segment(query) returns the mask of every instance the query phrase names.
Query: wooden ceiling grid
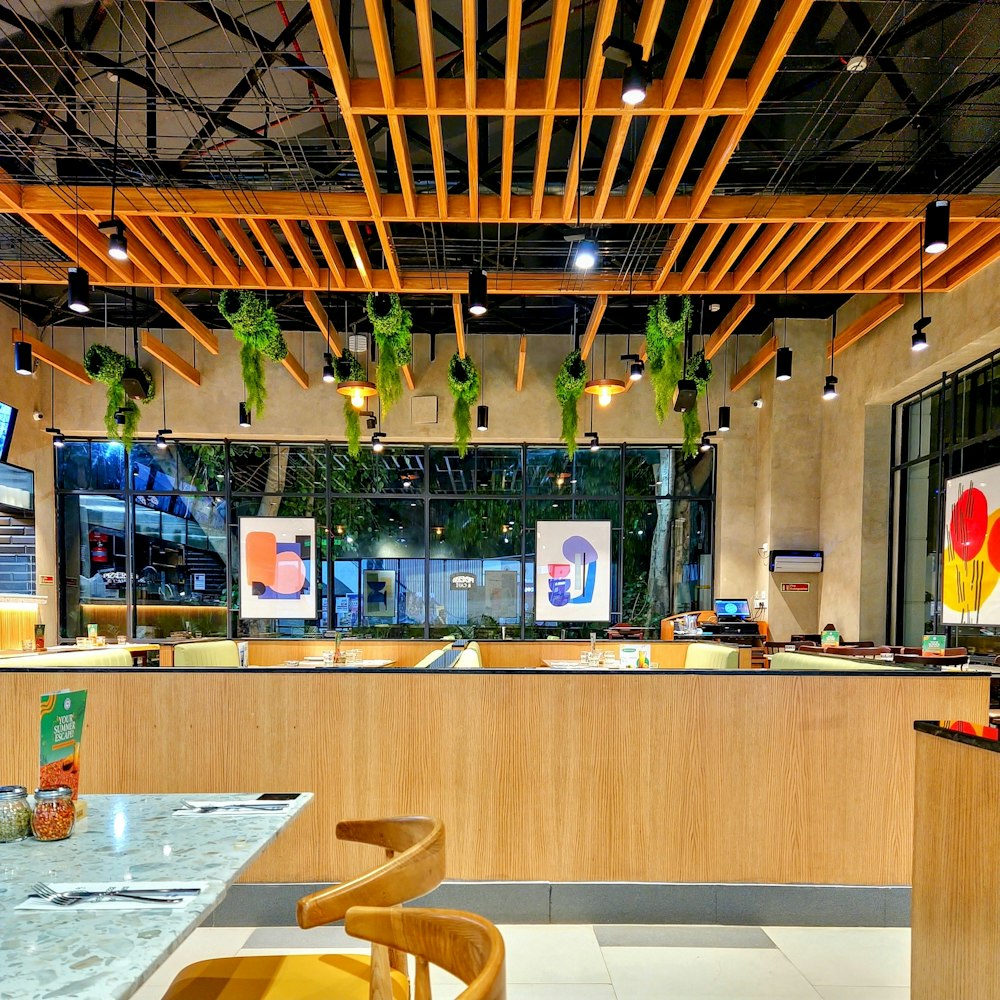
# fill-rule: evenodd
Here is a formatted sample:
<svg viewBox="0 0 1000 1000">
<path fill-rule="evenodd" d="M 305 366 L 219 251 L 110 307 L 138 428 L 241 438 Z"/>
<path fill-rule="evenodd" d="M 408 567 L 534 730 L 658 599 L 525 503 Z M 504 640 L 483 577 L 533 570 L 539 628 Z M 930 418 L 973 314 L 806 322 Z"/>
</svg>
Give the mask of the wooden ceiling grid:
<svg viewBox="0 0 1000 1000">
<path fill-rule="evenodd" d="M 600 0 L 587 34 L 593 38 L 582 84 L 583 107 L 568 162 L 551 162 L 555 118 L 578 119 L 582 81 L 563 74 L 564 48 L 571 15 L 571 0 L 552 0 L 544 76 L 538 79 L 521 78 L 522 0 L 508 2 L 505 75 L 497 79 L 477 78 L 477 0 L 462 0 L 463 79 L 437 78 L 433 0 L 413 0 L 422 77 L 398 77 L 382 2 L 364 0 L 377 76 L 352 79 L 331 0 L 309 0 L 363 192 L 355 193 L 119 188 L 115 205 L 130 234 L 128 262 L 109 261 L 100 224 L 110 219 L 110 188 L 17 184 L 0 172 L 0 210 L 19 216 L 72 262 L 87 268 L 96 286 L 152 286 L 162 307 L 211 352 L 215 338 L 177 298 L 177 290 L 243 287 L 302 292 L 308 302 L 327 289 L 360 294 L 372 289 L 453 296 L 457 327 L 468 269 L 436 271 L 399 267 L 390 226 L 399 223 L 486 224 L 532 222 L 561 226 L 580 222 L 600 234 L 620 225 L 664 225 L 664 244 L 655 269 L 637 273 L 520 270 L 490 277 L 491 288 L 510 294 L 595 296 L 590 325 L 599 322 L 610 295 L 690 292 L 741 295 L 740 304 L 764 293 L 913 293 L 919 286 L 919 228 L 925 196 L 715 195 L 715 188 L 809 11 L 812 0 L 784 0 L 745 80 L 729 76 L 761 0 L 733 0 L 701 80 L 687 76 L 714 1 L 688 0 L 664 73 L 636 109 L 621 104 L 619 79 L 606 79 L 602 41 L 612 31 L 618 0 Z M 996 198 L 967 195 L 952 198 L 951 246 L 944 253 L 924 260 L 924 287 L 931 292 L 949 291 L 1000 257 L 1000 223 Z M 503 119 L 500 194 L 479 191 L 479 118 L 493 116 Z M 469 192 L 461 195 L 448 190 L 443 127 L 445 117 L 465 121 Z M 382 190 L 366 131 L 365 117 L 386 119 L 399 192 Z M 515 129 L 519 120 L 534 121 L 538 130 L 530 193 L 514 192 Z M 406 119 L 426 121 L 433 169 L 433 193 L 419 190 L 414 179 Z M 29 260 L 0 262 L 0 280 L 59 285 L 65 280 L 65 264 Z M 579 172 L 579 148 L 587 149 L 594 121 L 604 116 L 613 119 L 592 191 Z M 650 56 L 665 0 L 642 0 L 633 40 Z M 648 184 L 672 119 L 682 120 L 654 190 Z M 632 129 L 643 136 L 627 182 L 619 179 L 622 154 Z M 722 119 L 713 145 L 700 149 L 710 118 Z M 681 193 L 682 180 L 696 165 L 698 177 L 690 191 Z M 552 193 L 552 174 L 565 179 L 561 193 Z"/>
</svg>

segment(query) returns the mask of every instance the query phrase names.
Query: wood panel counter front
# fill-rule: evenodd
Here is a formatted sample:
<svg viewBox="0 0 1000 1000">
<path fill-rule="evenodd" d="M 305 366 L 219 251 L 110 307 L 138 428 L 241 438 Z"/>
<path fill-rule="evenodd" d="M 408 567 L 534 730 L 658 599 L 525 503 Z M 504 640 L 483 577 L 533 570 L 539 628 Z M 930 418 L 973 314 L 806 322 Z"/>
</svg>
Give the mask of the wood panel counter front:
<svg viewBox="0 0 1000 1000">
<path fill-rule="evenodd" d="M 477 880 L 748 882 L 888 885 L 909 883 L 913 821 L 913 721 L 929 717 L 986 722 L 989 678 L 972 674 L 778 675 L 755 671 L 701 674 L 683 671 L 565 673 L 553 671 L 373 672 L 129 670 L 0 672 L 0 710 L 6 737 L 0 745 L 0 778 L 34 787 L 37 772 L 39 695 L 68 687 L 89 690 L 81 759 L 81 790 L 86 792 L 314 791 L 316 801 L 293 835 L 268 850 L 246 874 L 250 882 L 326 882 L 364 867 L 363 849 L 336 841 L 333 827 L 339 819 L 420 813 L 443 818 L 448 831 L 448 877 Z"/>
</svg>

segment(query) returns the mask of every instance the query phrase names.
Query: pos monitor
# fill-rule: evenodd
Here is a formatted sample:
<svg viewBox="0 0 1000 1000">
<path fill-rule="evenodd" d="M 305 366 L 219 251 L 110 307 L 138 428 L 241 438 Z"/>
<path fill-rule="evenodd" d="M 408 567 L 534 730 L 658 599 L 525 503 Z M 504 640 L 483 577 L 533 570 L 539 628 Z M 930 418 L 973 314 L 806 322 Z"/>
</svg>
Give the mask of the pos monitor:
<svg viewBox="0 0 1000 1000">
<path fill-rule="evenodd" d="M 714 610 L 719 622 L 734 621 L 744 621 L 750 619 L 750 612 L 749 601 L 745 599 L 715 599 L 714 604 Z"/>
</svg>

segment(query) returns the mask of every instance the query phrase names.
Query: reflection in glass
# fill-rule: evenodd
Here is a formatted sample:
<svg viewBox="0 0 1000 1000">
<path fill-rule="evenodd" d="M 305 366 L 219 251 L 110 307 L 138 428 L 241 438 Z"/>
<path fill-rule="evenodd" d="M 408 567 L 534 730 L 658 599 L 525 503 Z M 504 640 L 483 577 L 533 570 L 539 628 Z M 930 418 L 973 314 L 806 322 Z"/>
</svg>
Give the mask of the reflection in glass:
<svg viewBox="0 0 1000 1000">
<path fill-rule="evenodd" d="M 456 494 L 485 493 L 502 495 L 520 493 L 522 488 L 522 449 L 518 447 L 473 447 L 469 448 L 465 458 L 461 458 L 453 447 L 430 447 L 431 492 Z"/>
<path fill-rule="evenodd" d="M 618 496 L 620 489 L 621 448 L 610 446 L 594 452 L 582 447 L 575 452 L 573 459 L 569 459 L 565 447 L 532 447 L 528 448 L 527 491 L 530 495 L 561 495 Z"/>
</svg>

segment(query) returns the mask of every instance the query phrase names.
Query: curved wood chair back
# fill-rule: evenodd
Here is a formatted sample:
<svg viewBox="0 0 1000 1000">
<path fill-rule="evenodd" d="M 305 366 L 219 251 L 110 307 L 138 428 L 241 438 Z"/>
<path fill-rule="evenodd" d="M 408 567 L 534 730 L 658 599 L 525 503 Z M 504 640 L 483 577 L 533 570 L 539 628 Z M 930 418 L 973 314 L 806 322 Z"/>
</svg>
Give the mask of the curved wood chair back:
<svg viewBox="0 0 1000 1000">
<path fill-rule="evenodd" d="M 353 879 L 304 897 L 297 903 L 297 921 L 302 928 L 310 928 L 342 919 L 352 906 L 394 906 L 421 896 L 437 887 L 445 878 L 445 831 L 442 821 L 420 816 L 381 819 L 344 821 L 337 824 L 336 837 L 341 840 L 369 844 L 385 849 L 386 859 L 380 866 Z"/>
<path fill-rule="evenodd" d="M 345 925 L 348 934 L 397 951 L 411 954 L 415 957 L 414 1000 L 431 1000 L 429 964 L 433 964 L 449 972 L 467 985 L 455 1000 L 505 1000 L 505 955 L 503 939 L 495 926 L 483 917 L 468 912 L 438 909 L 353 907 L 347 914 Z M 373 951 L 372 997 L 382 985 L 376 983 L 377 970 Z"/>
</svg>

